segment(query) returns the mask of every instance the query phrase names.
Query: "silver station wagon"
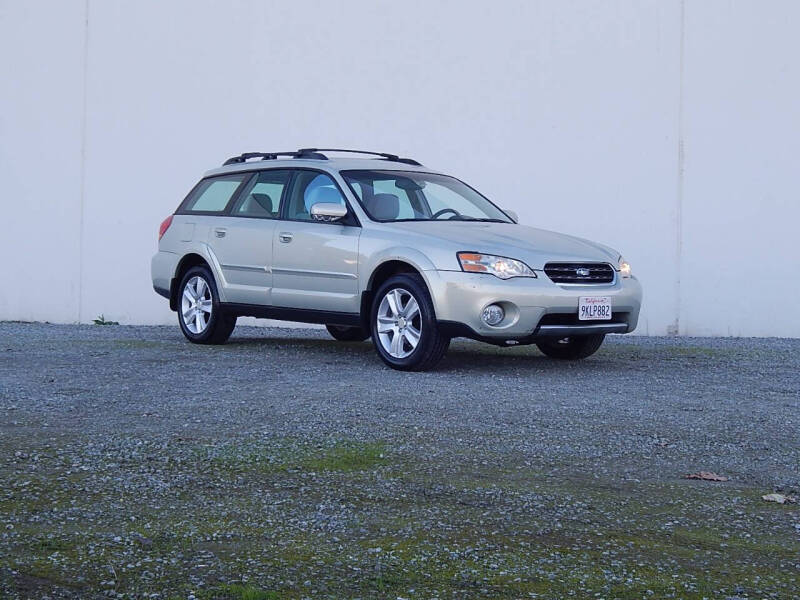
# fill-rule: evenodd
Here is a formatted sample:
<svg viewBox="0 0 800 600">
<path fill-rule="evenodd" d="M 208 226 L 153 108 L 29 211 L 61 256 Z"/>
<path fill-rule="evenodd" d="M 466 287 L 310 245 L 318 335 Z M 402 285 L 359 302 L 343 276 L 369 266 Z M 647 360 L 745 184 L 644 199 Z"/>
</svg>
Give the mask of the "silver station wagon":
<svg viewBox="0 0 800 600">
<path fill-rule="evenodd" d="M 612 248 L 579 238 L 520 225 L 514 212 L 502 209 L 462 181 L 396 155 L 335 149 L 303 149 L 294 152 L 248 153 L 226 160 L 223 166 L 206 173 L 172 215 L 160 225 L 158 250 L 151 263 L 154 290 L 169 300 L 185 337 L 193 343 L 220 344 L 229 339 L 239 315 L 323 324 L 335 339 L 354 342 L 371 338 L 379 357 L 390 367 L 403 370 L 425 370 L 434 367 L 446 353 L 451 337 L 466 337 L 501 346 L 535 343 L 547 357 L 578 360 L 597 352 L 606 334 L 632 332 L 637 324 L 643 292 L 628 263 Z"/>
</svg>

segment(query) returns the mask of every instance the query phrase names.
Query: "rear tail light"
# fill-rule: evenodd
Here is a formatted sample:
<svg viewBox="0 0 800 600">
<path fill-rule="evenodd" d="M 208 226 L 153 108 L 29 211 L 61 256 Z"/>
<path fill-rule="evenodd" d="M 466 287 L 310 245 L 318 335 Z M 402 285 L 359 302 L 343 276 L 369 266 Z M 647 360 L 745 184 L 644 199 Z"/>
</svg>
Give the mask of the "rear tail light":
<svg viewBox="0 0 800 600">
<path fill-rule="evenodd" d="M 159 230 L 158 240 L 160 241 L 170 226 L 173 219 L 173 215 L 168 216 L 160 225 Z"/>
</svg>

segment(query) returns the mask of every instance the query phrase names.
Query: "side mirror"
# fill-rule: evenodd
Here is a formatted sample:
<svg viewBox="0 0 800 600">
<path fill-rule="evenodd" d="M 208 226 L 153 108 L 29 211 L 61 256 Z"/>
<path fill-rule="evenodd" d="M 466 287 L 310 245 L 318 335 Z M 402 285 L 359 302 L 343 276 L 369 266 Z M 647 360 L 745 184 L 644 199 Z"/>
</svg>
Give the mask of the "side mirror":
<svg viewBox="0 0 800 600">
<path fill-rule="evenodd" d="M 346 216 L 347 212 L 347 207 L 341 204 L 335 203 L 317 203 L 313 205 L 312 204 L 310 212 L 313 221 L 334 222 L 339 220 Z"/>
<path fill-rule="evenodd" d="M 519 218 L 516 212 L 511 210 L 504 209 L 503 212 L 516 224 L 520 223 L 519 222 Z"/>
</svg>

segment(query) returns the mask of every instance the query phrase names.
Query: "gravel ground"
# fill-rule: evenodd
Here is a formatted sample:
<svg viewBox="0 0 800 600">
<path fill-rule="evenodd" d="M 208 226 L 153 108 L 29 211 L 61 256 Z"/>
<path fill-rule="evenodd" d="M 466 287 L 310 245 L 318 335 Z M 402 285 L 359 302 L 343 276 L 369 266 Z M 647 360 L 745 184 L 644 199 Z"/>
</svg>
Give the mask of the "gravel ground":
<svg viewBox="0 0 800 600">
<path fill-rule="evenodd" d="M 320 330 L 238 328 L 227 346 L 206 347 L 187 344 L 176 327 L 78 326 L 0 323 L 0 598 L 225 598 L 246 600 L 300 598 L 800 598 L 800 505 L 764 502 L 764 493 L 800 494 L 800 340 L 654 338 L 614 337 L 592 358 L 575 364 L 549 360 L 532 347 L 501 349 L 465 341 L 456 341 L 437 372 L 405 374 L 383 367 L 368 343 L 336 343 Z M 685 480 L 681 476 L 703 469 L 730 478 L 724 483 Z"/>
</svg>

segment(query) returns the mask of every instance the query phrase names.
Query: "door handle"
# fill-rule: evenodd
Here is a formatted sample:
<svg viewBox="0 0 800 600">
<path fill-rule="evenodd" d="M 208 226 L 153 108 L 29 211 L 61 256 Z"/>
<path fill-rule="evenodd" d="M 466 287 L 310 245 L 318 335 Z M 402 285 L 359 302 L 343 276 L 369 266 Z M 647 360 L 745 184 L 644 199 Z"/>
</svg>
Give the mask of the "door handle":
<svg viewBox="0 0 800 600">
<path fill-rule="evenodd" d="M 293 238 L 293 234 L 289 232 L 281 232 L 279 235 L 279 240 L 283 243 L 287 243 L 291 242 Z"/>
<path fill-rule="evenodd" d="M 216 237 L 218 238 L 222 238 L 226 236 L 227 230 L 223 228 L 215 228 L 214 231 Z"/>
</svg>

